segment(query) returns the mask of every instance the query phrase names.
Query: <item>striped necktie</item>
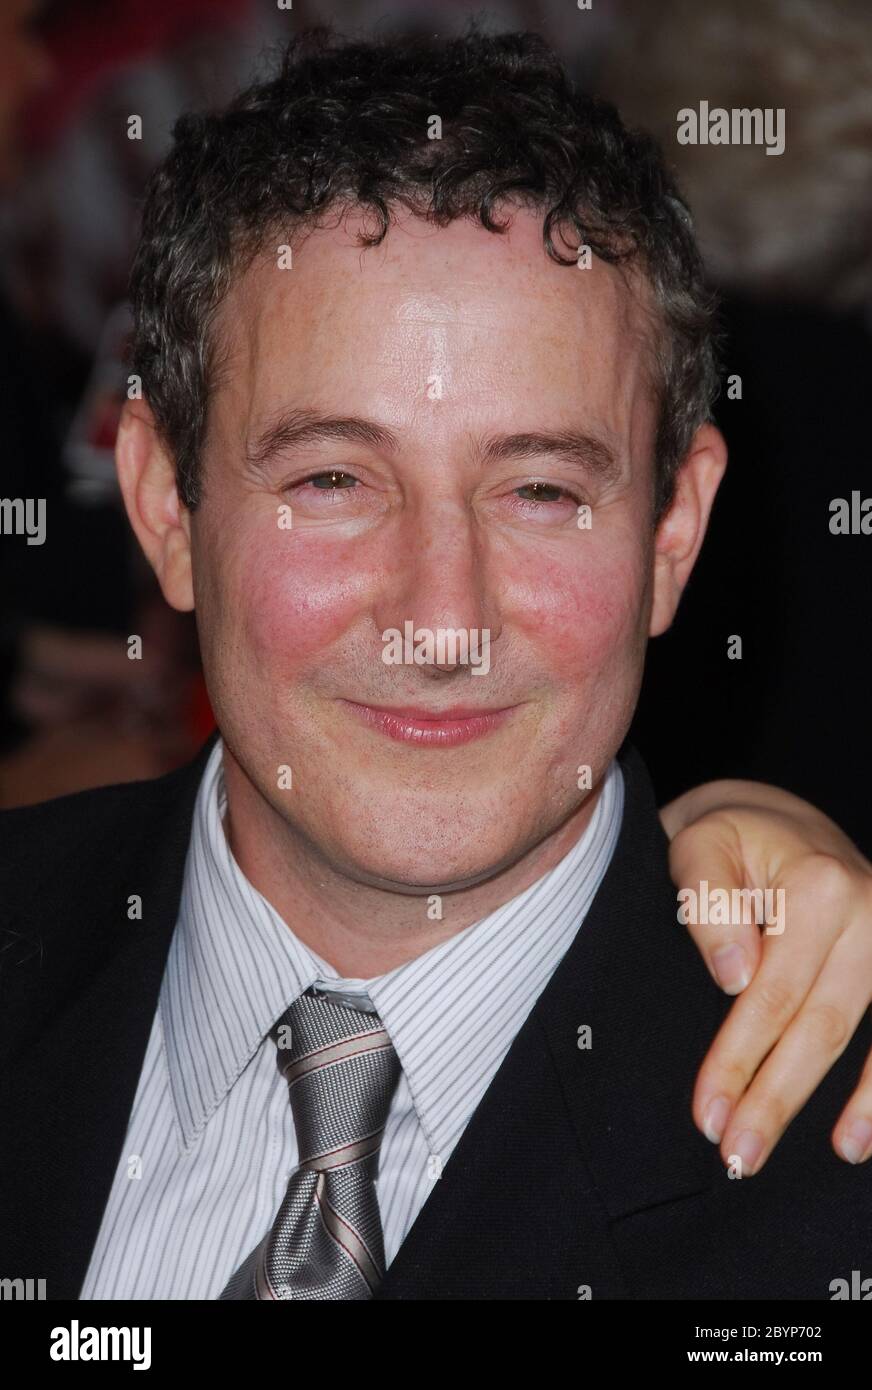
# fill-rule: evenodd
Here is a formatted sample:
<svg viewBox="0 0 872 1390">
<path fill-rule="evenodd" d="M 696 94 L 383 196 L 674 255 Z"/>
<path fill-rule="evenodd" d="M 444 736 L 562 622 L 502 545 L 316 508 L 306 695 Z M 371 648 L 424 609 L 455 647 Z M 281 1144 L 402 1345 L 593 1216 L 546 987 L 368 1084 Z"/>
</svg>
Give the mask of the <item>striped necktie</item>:
<svg viewBox="0 0 872 1390">
<path fill-rule="evenodd" d="M 300 1159 L 272 1228 L 234 1274 L 220 1296 L 220 1300 L 273 1299 L 345 1300 L 371 1298 L 385 1271 L 383 1235 L 375 1185 L 382 1134 L 400 1070 L 399 1058 L 377 1014 L 348 1004 L 340 994 L 327 997 L 309 990 L 293 1003 L 273 1029 L 279 1070 L 287 1079 Z"/>
</svg>

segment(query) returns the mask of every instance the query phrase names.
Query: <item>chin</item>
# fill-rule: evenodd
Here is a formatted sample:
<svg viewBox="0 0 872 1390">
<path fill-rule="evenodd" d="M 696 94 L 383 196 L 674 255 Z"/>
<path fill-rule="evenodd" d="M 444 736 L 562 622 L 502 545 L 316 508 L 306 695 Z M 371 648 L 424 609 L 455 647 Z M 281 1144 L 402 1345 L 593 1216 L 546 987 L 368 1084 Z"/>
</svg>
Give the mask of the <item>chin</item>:
<svg viewBox="0 0 872 1390">
<path fill-rule="evenodd" d="M 400 845 L 379 845 L 373 854 L 373 845 L 346 847 L 344 857 L 359 879 L 376 887 L 389 888 L 393 891 L 424 895 L 428 892 L 450 892 L 485 880 L 513 859 L 512 848 L 496 844 L 491 854 L 476 834 L 463 835 L 463 844 L 459 846 L 455 836 L 441 853 L 431 837 Z"/>
<path fill-rule="evenodd" d="M 496 871 L 492 865 L 483 866 L 477 861 L 475 865 L 446 865 L 444 861 L 438 864 L 433 862 L 412 864 L 401 862 L 358 865 L 357 878 L 371 886 L 425 898 L 429 895 L 446 893 L 470 887 L 491 877 Z"/>
</svg>

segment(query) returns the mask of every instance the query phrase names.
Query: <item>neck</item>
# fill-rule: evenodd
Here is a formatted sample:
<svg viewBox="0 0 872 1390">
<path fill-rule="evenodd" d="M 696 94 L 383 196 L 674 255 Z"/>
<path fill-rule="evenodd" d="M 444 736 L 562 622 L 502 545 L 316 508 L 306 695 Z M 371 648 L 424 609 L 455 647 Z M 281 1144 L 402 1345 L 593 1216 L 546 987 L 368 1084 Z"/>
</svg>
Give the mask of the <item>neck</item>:
<svg viewBox="0 0 872 1390">
<path fill-rule="evenodd" d="M 478 922 L 523 892 L 563 859 L 588 827 L 601 792 L 601 782 L 561 825 L 508 866 L 470 886 L 448 890 L 376 886 L 338 871 L 311 840 L 277 814 L 224 746 L 224 774 L 227 805 L 224 828 L 232 854 L 247 879 L 260 892 L 299 939 L 345 978 L 373 979 L 401 965 Z M 420 900 L 430 892 L 442 898 L 441 919 L 432 920 Z"/>
</svg>

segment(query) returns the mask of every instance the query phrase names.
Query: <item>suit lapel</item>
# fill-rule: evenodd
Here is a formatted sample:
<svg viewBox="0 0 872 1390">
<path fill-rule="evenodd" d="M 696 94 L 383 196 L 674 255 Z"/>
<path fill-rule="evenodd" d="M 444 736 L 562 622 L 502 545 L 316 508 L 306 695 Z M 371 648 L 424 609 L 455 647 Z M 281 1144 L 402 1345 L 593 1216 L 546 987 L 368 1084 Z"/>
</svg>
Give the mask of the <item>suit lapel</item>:
<svg viewBox="0 0 872 1390">
<path fill-rule="evenodd" d="M 632 1296 L 632 1272 L 619 1268 L 610 1234 L 610 1224 L 628 1213 L 708 1189 L 722 1170 L 716 1149 L 697 1132 L 689 1106 L 697 1070 L 730 1003 L 713 985 L 685 929 L 678 923 L 675 891 L 668 877 L 667 844 L 646 770 L 635 750 L 626 746 L 621 758 L 626 796 L 622 830 L 611 865 L 575 940 L 529 1015 L 385 1277 L 378 1298 L 577 1298 L 579 1286 L 589 1286 L 593 1298 Z M 589 1046 L 579 1048 L 579 1028 L 589 1028 Z"/>
<path fill-rule="evenodd" d="M 51 919 L 28 923 L 38 947 L 18 968 L 14 981 L 19 1028 L 0 1094 L 0 1125 L 4 1134 L 4 1189 L 13 1198 L 0 1219 L 0 1244 L 5 1272 L 46 1279 L 49 1299 L 77 1299 L 117 1166 L 156 1008 L 165 962 L 177 916 L 195 797 L 214 735 L 190 765 L 152 783 L 83 796 L 80 802 L 89 857 L 79 862 L 79 892 L 65 882 L 49 910 Z M 128 918 L 128 900 L 133 894 L 142 898 L 142 920 Z M 39 809 L 42 826 L 51 834 L 54 802 Z"/>
</svg>

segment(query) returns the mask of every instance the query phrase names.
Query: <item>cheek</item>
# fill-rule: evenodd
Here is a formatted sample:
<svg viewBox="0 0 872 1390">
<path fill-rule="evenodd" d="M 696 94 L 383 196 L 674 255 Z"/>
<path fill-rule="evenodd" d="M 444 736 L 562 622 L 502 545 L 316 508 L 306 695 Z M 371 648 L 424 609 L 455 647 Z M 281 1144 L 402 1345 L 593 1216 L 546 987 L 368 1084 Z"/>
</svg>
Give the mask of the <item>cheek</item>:
<svg viewBox="0 0 872 1390">
<path fill-rule="evenodd" d="M 227 603 L 237 611 L 237 626 L 242 644 L 257 657 L 258 666 L 288 672 L 309 663 L 333 647 L 359 614 L 370 584 L 365 571 L 355 567 L 352 548 L 323 540 L 318 535 L 279 531 L 276 526 L 274 535 L 261 533 L 241 542 L 232 564 L 226 567 L 225 593 Z"/>
<path fill-rule="evenodd" d="M 538 569 L 537 582 L 524 598 L 523 611 L 536 617 L 527 634 L 540 654 L 544 665 L 554 676 L 577 683 L 595 681 L 598 675 L 637 655 L 637 649 L 644 644 L 645 624 L 642 617 L 647 599 L 645 571 L 638 554 L 614 553 L 604 548 L 595 554 L 591 546 L 583 556 L 543 559 Z"/>
</svg>

